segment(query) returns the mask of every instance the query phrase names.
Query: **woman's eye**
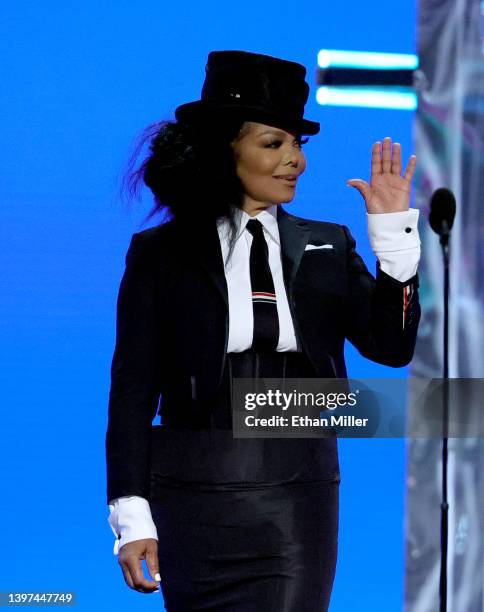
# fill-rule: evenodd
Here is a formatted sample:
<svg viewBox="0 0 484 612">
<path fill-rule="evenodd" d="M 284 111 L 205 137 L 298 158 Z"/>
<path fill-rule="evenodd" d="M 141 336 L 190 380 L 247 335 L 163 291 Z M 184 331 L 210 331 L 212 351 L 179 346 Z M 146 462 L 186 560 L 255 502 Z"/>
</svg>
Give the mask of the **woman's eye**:
<svg viewBox="0 0 484 612">
<path fill-rule="evenodd" d="M 299 145 L 297 146 L 302 146 L 305 144 L 309 141 L 309 138 L 304 138 L 302 139 L 296 140 L 293 142 L 295 142 Z M 266 145 L 266 147 L 271 147 L 275 145 L 279 145 L 283 143 L 281 142 L 283 141 L 277 140 Z"/>
</svg>

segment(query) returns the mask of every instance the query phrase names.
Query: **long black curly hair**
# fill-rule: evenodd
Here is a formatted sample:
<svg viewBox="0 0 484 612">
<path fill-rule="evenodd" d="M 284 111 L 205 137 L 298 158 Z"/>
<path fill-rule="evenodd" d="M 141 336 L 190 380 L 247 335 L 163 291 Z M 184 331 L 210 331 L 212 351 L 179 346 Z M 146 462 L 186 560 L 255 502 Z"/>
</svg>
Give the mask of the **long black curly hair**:
<svg viewBox="0 0 484 612">
<path fill-rule="evenodd" d="M 244 117 L 219 115 L 216 120 L 201 124 L 188 124 L 173 120 L 158 121 L 147 126 L 138 137 L 122 178 L 120 194 L 123 199 L 139 199 L 142 183 L 149 187 L 153 195 L 154 205 L 146 217 L 145 222 L 158 213 L 162 213 L 163 222 L 173 219 L 193 224 L 214 221 L 224 217 L 228 220 L 230 229 L 229 242 L 229 258 L 232 251 L 237 229 L 235 217 L 243 202 L 243 187 L 236 173 L 236 164 L 231 142 L 245 133 Z M 149 153 L 138 167 L 134 167 L 142 149 L 149 140 Z"/>
</svg>

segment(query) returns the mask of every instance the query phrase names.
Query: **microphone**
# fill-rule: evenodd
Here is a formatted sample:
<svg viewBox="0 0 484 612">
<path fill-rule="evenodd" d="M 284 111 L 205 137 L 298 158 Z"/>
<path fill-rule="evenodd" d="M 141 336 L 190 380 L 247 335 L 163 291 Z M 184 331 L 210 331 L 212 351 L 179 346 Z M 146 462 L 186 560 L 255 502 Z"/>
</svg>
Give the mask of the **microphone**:
<svg viewBox="0 0 484 612">
<path fill-rule="evenodd" d="M 448 469 L 448 444 L 449 410 L 448 384 L 449 372 L 448 366 L 449 358 L 449 248 L 450 231 L 453 225 L 456 211 L 456 202 L 454 194 L 448 188 L 439 188 L 433 194 L 430 204 L 429 223 L 431 227 L 440 237 L 439 241 L 442 248 L 443 261 L 444 265 L 443 294 L 444 317 L 443 324 L 443 364 L 444 392 L 442 399 L 443 412 L 442 417 L 442 469 L 440 539 L 441 548 L 440 563 L 439 594 L 440 603 L 439 610 L 446 612 L 447 608 L 447 589 L 448 579 L 447 575 L 448 543 L 448 534 L 449 528 L 448 524 L 449 506 L 447 493 Z"/>
<path fill-rule="evenodd" d="M 429 222 L 431 227 L 441 238 L 441 242 L 447 242 L 451 230 L 453 225 L 456 212 L 456 200 L 453 192 L 446 188 L 438 188 L 431 197 L 430 207 Z"/>
</svg>

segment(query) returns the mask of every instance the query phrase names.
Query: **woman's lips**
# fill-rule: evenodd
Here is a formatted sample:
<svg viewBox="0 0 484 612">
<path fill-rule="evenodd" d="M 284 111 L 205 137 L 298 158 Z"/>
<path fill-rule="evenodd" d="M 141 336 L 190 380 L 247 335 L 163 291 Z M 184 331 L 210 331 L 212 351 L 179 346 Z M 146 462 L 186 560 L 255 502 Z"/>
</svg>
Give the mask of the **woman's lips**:
<svg viewBox="0 0 484 612">
<path fill-rule="evenodd" d="M 295 185 L 297 181 L 296 179 L 287 179 L 283 177 L 272 177 L 279 181 L 285 184 L 286 186 L 295 187 Z"/>
</svg>

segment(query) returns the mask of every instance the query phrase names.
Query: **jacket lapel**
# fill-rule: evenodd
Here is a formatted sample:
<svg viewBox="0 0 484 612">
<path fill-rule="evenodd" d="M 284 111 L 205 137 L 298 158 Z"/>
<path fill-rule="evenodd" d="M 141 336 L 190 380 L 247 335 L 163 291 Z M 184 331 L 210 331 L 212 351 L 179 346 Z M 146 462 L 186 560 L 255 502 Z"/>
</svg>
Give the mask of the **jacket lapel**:
<svg viewBox="0 0 484 612">
<path fill-rule="evenodd" d="M 292 291 L 293 285 L 305 247 L 308 241 L 310 230 L 307 222 L 288 213 L 279 205 L 277 212 L 277 217 L 281 246 L 281 254 L 283 273 L 289 300 L 292 301 Z"/>
<path fill-rule="evenodd" d="M 220 242 L 218 231 L 215 223 L 188 226 L 184 234 L 190 246 L 190 259 L 192 264 L 201 266 L 213 283 L 217 291 L 228 309 L 228 293 L 223 262 L 222 252 Z"/>
</svg>

